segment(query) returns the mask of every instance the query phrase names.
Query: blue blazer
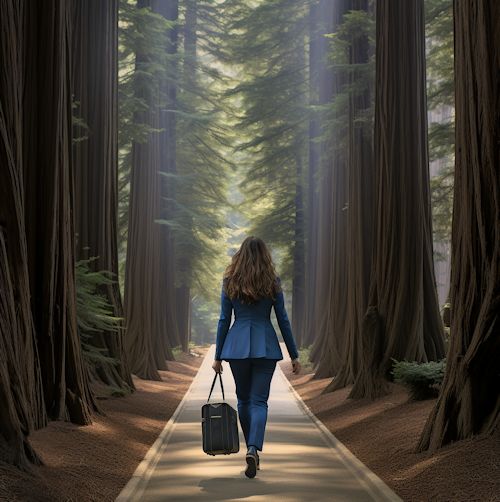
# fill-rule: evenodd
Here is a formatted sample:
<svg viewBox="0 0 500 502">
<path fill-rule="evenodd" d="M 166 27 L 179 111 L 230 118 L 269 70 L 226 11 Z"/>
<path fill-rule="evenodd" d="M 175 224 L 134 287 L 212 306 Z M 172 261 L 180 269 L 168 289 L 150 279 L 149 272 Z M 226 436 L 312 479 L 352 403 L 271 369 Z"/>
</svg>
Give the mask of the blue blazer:
<svg viewBox="0 0 500 502">
<path fill-rule="evenodd" d="M 276 333 L 270 318 L 271 309 L 274 305 L 276 317 L 285 343 L 291 359 L 298 358 L 298 353 L 285 307 L 283 291 L 279 292 L 274 302 L 271 298 L 262 298 L 252 305 L 245 304 L 236 298 L 232 300 L 226 295 L 223 284 L 221 295 L 221 312 L 217 330 L 215 360 L 254 358 L 263 357 L 269 359 L 283 360 L 283 356 Z M 233 308 L 236 319 L 229 330 Z"/>
</svg>

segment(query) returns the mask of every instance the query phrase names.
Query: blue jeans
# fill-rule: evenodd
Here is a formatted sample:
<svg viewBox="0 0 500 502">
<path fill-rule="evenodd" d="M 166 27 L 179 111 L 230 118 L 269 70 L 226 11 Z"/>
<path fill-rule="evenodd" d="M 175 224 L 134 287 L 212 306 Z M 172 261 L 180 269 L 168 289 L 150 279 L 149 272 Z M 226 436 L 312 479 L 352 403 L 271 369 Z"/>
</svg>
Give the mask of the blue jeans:
<svg viewBox="0 0 500 502">
<path fill-rule="evenodd" d="M 262 451 L 268 410 L 268 406 L 267 402 L 269 395 L 271 381 L 276 367 L 277 360 L 273 359 L 259 358 L 248 358 L 244 359 L 228 359 L 235 382 L 238 401 L 238 411 L 240 422 L 244 435 L 247 447 L 253 444 L 258 450 Z"/>
</svg>

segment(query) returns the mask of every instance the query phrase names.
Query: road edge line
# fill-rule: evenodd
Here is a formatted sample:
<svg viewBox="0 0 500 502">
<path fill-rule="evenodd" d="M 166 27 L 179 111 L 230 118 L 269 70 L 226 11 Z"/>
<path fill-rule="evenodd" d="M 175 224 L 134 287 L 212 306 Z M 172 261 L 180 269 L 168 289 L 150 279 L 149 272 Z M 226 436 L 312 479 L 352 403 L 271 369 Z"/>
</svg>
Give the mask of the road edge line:
<svg viewBox="0 0 500 502">
<path fill-rule="evenodd" d="M 338 452 L 341 459 L 346 466 L 353 474 L 356 478 L 366 486 L 370 494 L 378 501 L 404 502 L 379 476 L 378 476 L 363 463 L 339 440 L 333 434 L 316 416 L 305 403 L 283 371 L 280 365 L 278 364 L 279 369 L 291 391 L 297 400 L 304 413 L 309 417 L 320 431 L 328 446 Z"/>
<path fill-rule="evenodd" d="M 137 467 L 132 476 L 116 498 L 114 502 L 128 502 L 141 499 L 137 498 L 142 496 L 148 482 L 162 454 L 165 447 L 166 447 L 174 429 L 176 419 L 184 407 L 190 394 L 192 389 L 200 377 L 202 367 L 210 352 L 211 346 L 205 355 L 201 364 L 196 374 L 174 412 L 153 444 Z"/>
</svg>

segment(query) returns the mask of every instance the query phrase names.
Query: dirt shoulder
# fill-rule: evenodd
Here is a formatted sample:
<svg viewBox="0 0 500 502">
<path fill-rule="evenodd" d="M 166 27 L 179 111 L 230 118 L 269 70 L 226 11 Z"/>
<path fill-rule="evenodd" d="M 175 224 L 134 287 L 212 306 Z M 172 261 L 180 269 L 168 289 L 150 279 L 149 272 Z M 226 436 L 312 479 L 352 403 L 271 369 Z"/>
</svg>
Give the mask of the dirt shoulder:
<svg viewBox="0 0 500 502">
<path fill-rule="evenodd" d="M 127 397 L 111 397 L 99 401 L 106 416 L 95 415 L 93 425 L 79 426 L 64 422 L 52 422 L 45 428 L 35 432 L 30 437 L 33 446 L 43 459 L 46 465 L 33 468 L 34 474 L 24 473 L 13 467 L 0 464 L 0 500 L 17 501 L 76 501 L 81 502 L 114 500 L 131 476 L 172 415 L 188 389 L 207 351 L 208 347 L 198 347 L 194 349 L 198 356 L 183 354 L 175 361 L 168 362 L 169 371 L 160 371 L 162 382 L 148 381 L 133 377 L 137 390 Z"/>
<path fill-rule="evenodd" d="M 346 399 L 349 388 L 322 395 L 320 393 L 332 379 L 312 379 L 313 373 L 294 375 L 291 371 L 291 364 L 284 361 L 280 363 L 282 370 L 309 408 L 348 449 L 382 479 L 406 502 L 452 501 L 500 502 L 500 434 L 457 442 L 444 448 L 434 455 L 413 452 L 427 417 L 435 401 L 408 402 L 408 395 L 403 387 L 393 384 L 391 394 L 376 401 Z"/>
</svg>

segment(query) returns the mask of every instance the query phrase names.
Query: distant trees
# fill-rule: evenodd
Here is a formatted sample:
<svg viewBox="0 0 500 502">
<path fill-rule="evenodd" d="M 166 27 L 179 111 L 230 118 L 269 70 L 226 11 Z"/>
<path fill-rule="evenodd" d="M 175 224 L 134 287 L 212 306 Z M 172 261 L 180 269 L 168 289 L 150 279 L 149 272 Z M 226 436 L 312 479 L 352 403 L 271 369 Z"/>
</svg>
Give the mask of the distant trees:
<svg viewBox="0 0 500 502">
<path fill-rule="evenodd" d="M 434 252 L 437 285 L 441 304 L 446 300 L 449 288 L 449 250 L 451 237 L 454 161 L 454 79 L 453 62 L 454 58 L 453 13 L 453 0 L 425 0 L 426 18 L 426 52 L 427 90 L 429 117 L 429 132 L 428 136 L 431 183 L 431 197 L 432 201 Z"/>
<path fill-rule="evenodd" d="M 320 74 L 320 78 L 325 79 L 320 85 L 320 101 L 328 104 L 322 115 L 321 157 L 319 170 L 316 177 L 318 205 L 318 217 L 316 221 L 308 221 L 312 225 L 317 225 L 317 243 L 309 243 L 311 250 L 316 248 L 315 286 L 308 299 L 314 302 L 314 314 L 308 328 L 316 334 L 311 350 L 311 359 L 317 363 L 315 378 L 322 378 L 335 375 L 340 368 L 343 349 L 346 305 L 346 289 L 347 283 L 345 243 L 347 234 L 345 208 L 347 195 L 346 184 L 346 152 L 342 146 L 346 136 L 346 128 L 342 125 L 345 109 L 336 99 L 341 94 L 345 81 L 345 76 L 333 62 L 331 57 L 323 59 L 322 64 L 331 69 Z M 326 31 L 330 33 L 337 31 L 348 8 L 348 3 L 342 0 L 319 2 L 320 15 Z"/>
<path fill-rule="evenodd" d="M 149 19 L 148 23 L 137 24 L 133 27 L 141 29 L 143 42 L 134 48 L 135 56 L 135 79 L 134 98 L 143 104 L 134 114 L 134 123 L 146 124 L 145 139 L 133 140 L 131 152 L 130 187 L 126 269 L 125 278 L 125 306 L 126 322 L 125 345 L 133 373 L 143 378 L 161 380 L 158 370 L 167 370 L 166 359 L 170 357 L 170 347 L 164 343 L 167 336 L 167 317 L 169 296 L 166 284 L 171 277 L 167 277 L 167 261 L 173 257 L 167 255 L 165 229 L 155 222 L 161 217 L 162 198 L 165 194 L 160 174 L 165 157 L 166 149 L 170 143 L 164 144 L 166 131 L 160 132 L 162 117 L 161 111 L 165 106 L 166 96 L 163 82 L 168 78 L 166 50 L 168 32 L 172 27 L 163 16 L 144 13 Z M 153 1 L 141 0 L 137 4 L 138 9 L 151 8 Z"/>
<path fill-rule="evenodd" d="M 307 203 L 306 187 L 308 154 L 307 148 L 309 124 L 307 110 L 309 90 L 305 49 L 306 35 L 309 28 L 309 12 L 306 4 L 288 0 L 274 2 L 261 2 L 254 6 L 244 2 L 228 2 L 227 13 L 228 23 L 225 56 L 238 69 L 237 80 L 226 95 L 235 101 L 237 118 L 235 129 L 240 135 L 235 141 L 235 152 L 244 154 L 241 167 L 244 174 L 240 184 L 245 197 L 243 209 L 249 213 L 251 225 L 249 232 L 258 234 L 271 245 L 283 253 L 281 276 L 290 278 L 292 285 L 292 326 L 300 345 L 304 330 L 305 282 L 305 207 Z"/>
<path fill-rule="evenodd" d="M 180 342 L 185 351 L 192 334 L 191 320 L 193 316 L 193 297 L 208 299 L 219 289 L 212 289 L 214 278 L 217 282 L 221 279 L 216 273 L 223 254 L 220 243 L 225 225 L 224 212 L 228 206 L 227 193 L 230 169 L 235 169 L 236 163 L 230 156 L 232 130 L 229 120 L 229 108 L 222 95 L 227 79 L 221 64 L 223 47 L 225 42 L 223 5 L 207 0 L 185 0 L 178 6 L 183 21 L 179 28 L 176 106 L 176 175 L 168 174 L 165 181 L 169 183 L 174 182 L 176 189 L 175 212 L 161 221 L 175 237 L 175 284 L 177 301 L 176 314 L 179 326 Z"/>
<path fill-rule="evenodd" d="M 450 250 L 453 193 L 454 161 L 454 79 L 453 64 L 454 54 L 453 13 L 453 0 L 425 0 L 426 28 L 426 64 L 429 132 L 428 137 L 433 228 L 434 254 L 434 263 L 436 275 L 436 284 L 447 339 L 449 334 L 449 284 Z"/>
<path fill-rule="evenodd" d="M 144 0 L 136 4 L 122 0 L 121 71 L 120 94 L 122 98 L 120 142 L 121 151 L 120 176 L 121 248 L 127 247 L 125 270 L 125 308 L 127 321 L 126 344 L 133 372 L 144 378 L 159 379 L 158 369 L 167 369 L 166 360 L 173 358 L 171 350 L 176 345 L 187 351 L 191 335 L 191 299 L 194 291 L 210 295 L 209 283 L 214 277 L 214 265 L 219 257 L 220 231 L 223 225 L 221 214 L 225 199 L 227 161 L 224 154 L 224 135 L 227 131 L 220 119 L 223 103 L 217 101 L 221 91 L 214 87 L 220 80 L 220 76 L 208 63 L 197 60 L 197 48 L 200 44 L 212 58 L 217 58 L 215 43 L 219 35 L 216 11 L 210 2 L 192 0 L 185 2 Z M 197 18 L 202 18 L 204 22 L 198 26 Z"/>
</svg>

